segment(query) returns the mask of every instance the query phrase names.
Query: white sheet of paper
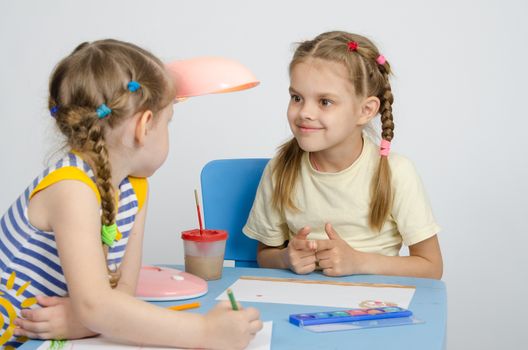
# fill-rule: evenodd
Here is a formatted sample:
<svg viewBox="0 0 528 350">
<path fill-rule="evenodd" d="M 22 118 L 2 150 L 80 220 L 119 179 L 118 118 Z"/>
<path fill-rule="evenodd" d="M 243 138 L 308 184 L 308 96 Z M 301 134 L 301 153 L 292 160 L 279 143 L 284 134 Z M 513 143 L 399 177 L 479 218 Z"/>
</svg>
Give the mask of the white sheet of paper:
<svg viewBox="0 0 528 350">
<path fill-rule="evenodd" d="M 157 347 L 149 347 L 133 345 L 125 345 L 116 343 L 100 336 L 99 337 L 76 340 L 67 341 L 61 350 L 127 350 L 175 350 L 175 348 Z M 247 348 L 247 349 L 258 350 L 271 350 L 272 325 L 272 321 L 267 322 L 264 322 L 263 329 L 256 335 Z M 46 341 L 36 350 L 49 350 L 51 345 L 51 341 Z"/>
<path fill-rule="evenodd" d="M 391 303 L 403 308 L 408 308 L 414 294 L 415 288 L 386 287 L 366 286 L 343 285 L 323 284 L 309 284 L 296 282 L 242 279 L 239 279 L 229 287 L 232 291 L 237 301 L 256 302 L 302 305 L 310 305 L 345 308 L 356 308 L 365 307 L 365 301 L 373 301 L 369 304 L 372 304 L 375 300 L 386 304 Z M 228 298 L 225 291 L 215 300 L 227 300 Z M 375 304 L 367 307 L 375 307 Z"/>
</svg>

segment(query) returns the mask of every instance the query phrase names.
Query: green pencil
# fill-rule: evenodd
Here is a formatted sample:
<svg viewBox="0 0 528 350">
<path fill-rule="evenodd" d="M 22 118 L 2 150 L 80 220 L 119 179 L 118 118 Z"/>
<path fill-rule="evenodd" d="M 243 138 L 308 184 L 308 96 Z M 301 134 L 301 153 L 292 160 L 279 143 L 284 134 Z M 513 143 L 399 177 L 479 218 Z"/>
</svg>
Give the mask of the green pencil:
<svg viewBox="0 0 528 350">
<path fill-rule="evenodd" d="M 236 311 L 238 310 L 238 308 L 237 303 L 233 294 L 232 290 L 228 288 L 227 291 L 226 290 L 228 296 L 231 303 L 232 309 Z"/>
</svg>

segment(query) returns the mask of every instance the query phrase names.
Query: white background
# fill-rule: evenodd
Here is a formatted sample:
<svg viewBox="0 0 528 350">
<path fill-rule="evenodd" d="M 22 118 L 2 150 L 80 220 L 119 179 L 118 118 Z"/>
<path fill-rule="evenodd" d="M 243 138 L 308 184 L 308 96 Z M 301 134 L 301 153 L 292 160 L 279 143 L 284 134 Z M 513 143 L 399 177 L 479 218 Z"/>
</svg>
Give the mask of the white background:
<svg viewBox="0 0 528 350">
<path fill-rule="evenodd" d="M 199 171 L 207 161 L 218 158 L 271 157 L 278 145 L 290 136 L 285 114 L 288 99 L 288 66 L 294 42 L 311 38 L 323 31 L 339 29 L 365 34 L 374 40 L 391 63 L 397 76 L 393 79 L 395 134 L 393 149 L 414 161 L 425 183 L 438 221 L 443 228 L 439 236 L 445 261 L 444 279 L 448 292 L 448 325 L 447 348 L 452 349 L 495 349 L 522 348 L 527 344 L 528 262 L 528 231 L 526 227 L 528 187 L 528 126 L 526 109 L 528 46 L 527 3 L 523 1 L 333 1 L 139 1 L 54 1 L 0 0 L 0 212 L 4 212 L 27 185 L 42 169 L 58 145 L 52 119 L 47 112 L 47 80 L 54 65 L 80 42 L 110 37 L 133 42 L 150 50 L 165 61 L 193 56 L 216 55 L 233 58 L 247 65 L 261 81 L 260 87 L 239 93 L 199 97 L 177 106 L 171 132 L 171 146 L 168 161 L 151 179 L 151 196 L 144 253 L 144 263 L 183 263 L 180 231 L 197 227 L 193 189 L 199 187 Z"/>
</svg>

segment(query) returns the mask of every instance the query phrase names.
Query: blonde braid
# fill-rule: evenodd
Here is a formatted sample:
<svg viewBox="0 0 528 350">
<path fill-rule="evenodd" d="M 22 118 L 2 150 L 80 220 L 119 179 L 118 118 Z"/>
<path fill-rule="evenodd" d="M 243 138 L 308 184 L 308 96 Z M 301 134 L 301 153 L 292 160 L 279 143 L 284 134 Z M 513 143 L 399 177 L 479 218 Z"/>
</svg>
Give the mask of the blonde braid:
<svg viewBox="0 0 528 350">
<path fill-rule="evenodd" d="M 87 146 L 92 148 L 88 152 L 93 160 L 96 176 L 96 182 L 101 198 L 101 203 L 102 213 L 101 220 L 103 225 L 109 226 L 115 223 L 116 213 L 116 204 L 115 191 L 112 185 L 111 168 L 108 152 L 105 143 L 104 134 L 100 124 L 96 121 L 92 126 L 88 132 L 88 141 Z M 109 278 L 109 283 L 113 289 L 117 286 L 120 276 L 120 270 L 112 271 L 107 267 Z M 104 243 L 102 245 L 106 261 L 108 255 L 109 247 Z"/>
<path fill-rule="evenodd" d="M 394 134 L 394 126 L 392 110 L 392 106 L 394 99 L 389 81 L 389 73 L 385 67 L 388 63 L 383 64 L 385 65 L 379 65 L 384 80 L 383 93 L 379 96 L 380 102 L 380 112 L 382 127 L 382 138 L 390 142 L 393 138 Z"/>
<path fill-rule="evenodd" d="M 112 184 L 112 174 L 109 156 L 104 135 L 104 123 L 111 123 L 113 119 L 107 118 L 101 119 L 95 116 L 96 120 L 88 131 L 87 141 L 83 148 L 85 153 L 89 156 L 93 163 L 96 176 L 96 182 L 101 198 L 101 207 L 102 211 L 101 220 L 103 226 L 110 226 L 116 223 L 117 210 L 116 205 L 116 192 Z M 126 109 L 130 95 L 126 90 L 122 94 L 115 98 L 115 102 L 108 103 L 112 112 L 119 115 L 122 111 Z M 106 263 L 110 286 L 115 289 L 121 276 L 121 272 L 117 269 L 113 272 Z M 106 261 L 108 256 L 109 246 L 103 243 L 101 243 Z"/>
<path fill-rule="evenodd" d="M 373 198 L 371 202 L 369 222 L 371 227 L 380 232 L 384 222 L 390 213 L 392 201 L 391 172 L 387 156 L 381 156 L 378 168 L 373 180 L 372 187 Z M 383 79 L 382 93 L 378 95 L 380 102 L 381 133 L 382 139 L 391 142 L 394 135 L 394 126 L 392 110 L 392 104 L 394 99 L 389 81 L 390 67 L 386 61 L 384 64 L 377 64 L 382 75 Z"/>
</svg>

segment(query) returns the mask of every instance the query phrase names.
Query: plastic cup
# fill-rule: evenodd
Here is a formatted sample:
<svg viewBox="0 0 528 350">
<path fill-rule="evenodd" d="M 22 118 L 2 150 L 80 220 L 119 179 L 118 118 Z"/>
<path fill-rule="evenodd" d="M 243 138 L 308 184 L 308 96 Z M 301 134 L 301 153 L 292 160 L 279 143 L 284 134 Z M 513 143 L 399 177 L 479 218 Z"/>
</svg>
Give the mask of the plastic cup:
<svg viewBox="0 0 528 350">
<path fill-rule="evenodd" d="M 202 230 L 200 234 L 200 229 L 192 229 L 194 230 L 183 231 L 181 235 L 184 244 L 185 266 L 185 271 L 192 274 L 207 280 L 213 280 L 220 279 L 222 275 L 225 247 L 228 236 L 227 232 L 223 230 Z"/>
</svg>

